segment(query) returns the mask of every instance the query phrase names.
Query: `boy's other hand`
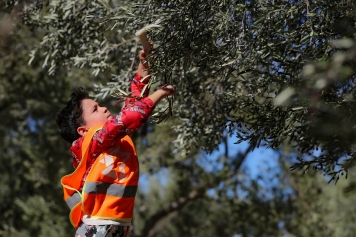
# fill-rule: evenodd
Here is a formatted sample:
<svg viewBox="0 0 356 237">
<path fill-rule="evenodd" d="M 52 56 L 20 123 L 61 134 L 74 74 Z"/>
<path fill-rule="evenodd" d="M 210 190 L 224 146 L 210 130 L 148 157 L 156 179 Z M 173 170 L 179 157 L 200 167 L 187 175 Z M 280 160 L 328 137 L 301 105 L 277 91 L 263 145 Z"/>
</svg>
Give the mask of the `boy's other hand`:
<svg viewBox="0 0 356 237">
<path fill-rule="evenodd" d="M 139 57 L 140 63 L 139 63 L 137 72 L 143 77 L 145 77 L 149 75 L 149 71 L 148 70 L 149 66 L 149 62 L 146 60 L 145 59 L 147 55 L 149 55 L 152 50 L 148 52 L 141 50 L 139 54 Z M 151 49 L 153 49 L 153 45 L 154 44 L 150 43 L 151 47 Z"/>
<path fill-rule="evenodd" d="M 144 50 L 141 50 L 139 54 L 139 59 L 142 64 L 146 70 L 149 66 L 149 65 L 147 61 L 145 62 L 144 62 L 147 55 L 148 55 L 152 52 L 153 48 L 153 44 L 151 43 L 150 42 L 151 50 L 148 52 Z"/>
<path fill-rule="evenodd" d="M 139 54 L 140 65 L 139 66 L 143 65 L 142 66 L 144 70 L 145 69 L 149 68 L 149 64 L 147 60 L 145 60 L 145 59 L 147 55 L 145 51 L 143 50 L 141 50 Z"/>
</svg>

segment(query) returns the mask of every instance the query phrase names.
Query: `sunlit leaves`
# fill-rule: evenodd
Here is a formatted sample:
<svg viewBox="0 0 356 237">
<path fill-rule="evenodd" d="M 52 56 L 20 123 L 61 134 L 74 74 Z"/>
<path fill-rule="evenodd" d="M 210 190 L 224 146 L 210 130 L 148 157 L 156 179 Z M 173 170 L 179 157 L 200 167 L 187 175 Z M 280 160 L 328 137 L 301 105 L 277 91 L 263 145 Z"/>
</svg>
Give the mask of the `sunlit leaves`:
<svg viewBox="0 0 356 237">
<path fill-rule="evenodd" d="M 124 89 L 130 79 L 139 43 L 133 32 L 147 25 L 157 22 L 164 28 L 149 30 L 149 39 L 154 42 L 155 50 L 151 59 L 151 71 L 159 83 L 172 83 L 177 91 L 172 114 L 183 121 L 174 128 L 178 134 L 177 147 L 183 154 L 196 147 L 211 150 L 219 143 L 223 129 L 237 129 L 237 140 L 248 140 L 257 147 L 261 145 L 276 148 L 285 140 L 291 142 L 301 154 L 310 154 L 315 147 L 322 147 L 325 159 L 319 159 L 329 170 L 328 161 L 332 164 L 335 156 L 340 157 L 353 150 L 353 95 L 354 53 L 352 37 L 354 33 L 355 12 L 351 10 L 354 3 L 350 1 L 297 1 L 172 1 L 152 0 L 148 2 L 112 1 L 97 0 L 93 1 L 49 1 L 40 8 L 28 4 L 23 18 L 25 24 L 37 27 L 47 27 L 48 31 L 31 54 L 31 58 L 44 53 L 43 66 L 52 74 L 62 66 L 90 67 L 94 76 L 104 73 L 114 74 L 113 81 L 106 86 L 98 86 L 100 98 L 116 92 L 115 88 Z"/>
</svg>

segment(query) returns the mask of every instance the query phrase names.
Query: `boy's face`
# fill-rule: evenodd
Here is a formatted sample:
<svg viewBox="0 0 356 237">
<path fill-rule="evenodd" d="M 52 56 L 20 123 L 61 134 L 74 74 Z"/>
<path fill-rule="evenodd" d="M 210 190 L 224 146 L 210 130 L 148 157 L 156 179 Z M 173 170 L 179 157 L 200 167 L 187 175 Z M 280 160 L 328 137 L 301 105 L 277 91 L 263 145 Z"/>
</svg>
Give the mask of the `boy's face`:
<svg viewBox="0 0 356 237">
<path fill-rule="evenodd" d="M 98 103 L 91 99 L 84 99 L 83 101 L 82 99 L 83 118 L 86 123 L 86 124 L 82 126 L 77 129 L 78 133 L 82 136 L 84 136 L 87 130 L 94 126 L 100 125 L 104 125 L 108 120 L 112 119 L 112 115 L 111 114 L 107 109 L 106 107 L 101 107 Z"/>
</svg>

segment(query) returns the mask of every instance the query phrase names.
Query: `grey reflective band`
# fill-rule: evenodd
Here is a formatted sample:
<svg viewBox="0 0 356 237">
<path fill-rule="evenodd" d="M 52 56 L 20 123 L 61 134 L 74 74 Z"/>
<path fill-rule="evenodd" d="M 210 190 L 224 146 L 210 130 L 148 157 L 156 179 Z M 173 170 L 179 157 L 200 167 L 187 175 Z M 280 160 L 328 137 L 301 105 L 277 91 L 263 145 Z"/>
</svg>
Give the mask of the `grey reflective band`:
<svg viewBox="0 0 356 237">
<path fill-rule="evenodd" d="M 104 194 L 117 197 L 124 197 L 128 198 L 131 197 L 135 197 L 137 189 L 137 186 L 127 186 L 116 184 L 100 182 L 89 182 L 85 184 L 85 189 L 83 193 L 88 194 Z"/>
<path fill-rule="evenodd" d="M 69 206 L 70 210 L 72 210 L 74 206 L 81 202 L 81 198 L 79 194 L 76 192 L 66 200 L 67 205 Z"/>
</svg>

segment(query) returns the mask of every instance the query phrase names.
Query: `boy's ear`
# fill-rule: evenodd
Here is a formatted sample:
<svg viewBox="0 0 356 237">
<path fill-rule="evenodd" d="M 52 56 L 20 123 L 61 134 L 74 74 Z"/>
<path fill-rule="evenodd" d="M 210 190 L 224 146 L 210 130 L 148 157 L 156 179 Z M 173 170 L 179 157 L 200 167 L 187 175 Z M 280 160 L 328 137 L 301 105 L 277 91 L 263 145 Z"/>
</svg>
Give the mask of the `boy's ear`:
<svg viewBox="0 0 356 237">
<path fill-rule="evenodd" d="M 81 126 L 77 128 L 77 132 L 80 136 L 84 136 L 86 134 L 87 130 L 88 129 L 84 126 Z"/>
</svg>

